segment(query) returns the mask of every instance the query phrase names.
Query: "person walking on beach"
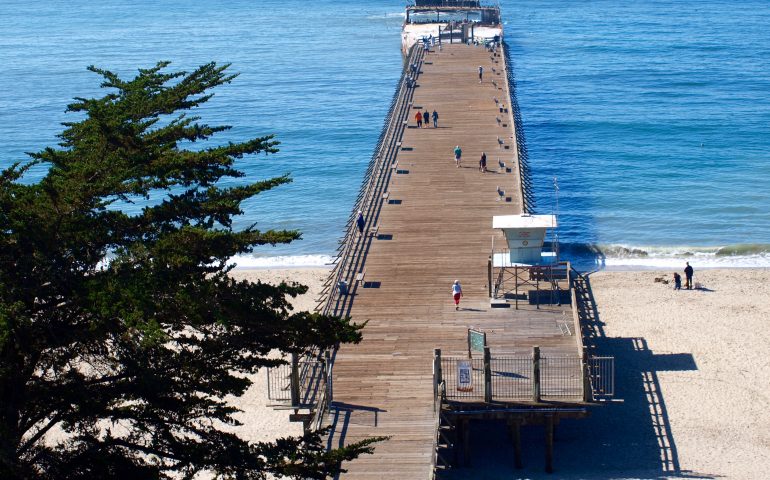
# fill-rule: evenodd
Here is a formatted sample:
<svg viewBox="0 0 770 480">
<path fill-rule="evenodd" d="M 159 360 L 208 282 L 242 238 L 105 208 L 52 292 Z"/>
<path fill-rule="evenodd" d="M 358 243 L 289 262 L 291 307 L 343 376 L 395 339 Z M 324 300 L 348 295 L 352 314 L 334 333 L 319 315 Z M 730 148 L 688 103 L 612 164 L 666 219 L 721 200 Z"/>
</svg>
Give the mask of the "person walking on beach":
<svg viewBox="0 0 770 480">
<path fill-rule="evenodd" d="M 422 117 L 423 119 L 421 112 L 417 112 L 415 116 L 416 124 L 417 124 L 417 128 L 422 128 Z"/>
<path fill-rule="evenodd" d="M 430 115 L 428 111 L 426 110 L 427 111 L 423 112 L 423 122 L 426 128 L 429 127 Z"/>
<path fill-rule="evenodd" d="M 459 310 L 459 307 L 460 299 L 463 295 L 462 290 L 462 288 L 459 282 L 459 280 L 455 280 L 452 286 L 452 293 L 454 301 L 456 306 L 456 310 Z"/>
<path fill-rule="evenodd" d="M 434 128 L 437 128 L 438 118 L 439 116 L 436 110 L 434 109 L 433 113 L 432 111 L 432 116 Z"/>
<path fill-rule="evenodd" d="M 675 271 L 673 275 L 674 277 L 674 290 L 681 290 L 681 276 L 676 272 Z"/>
<path fill-rule="evenodd" d="M 478 70 L 479 83 L 482 83 L 483 73 L 483 67 L 479 65 Z"/>
<path fill-rule="evenodd" d="M 487 173 L 487 158 L 485 152 L 482 152 L 479 162 L 479 171 L 483 173 Z"/>
<path fill-rule="evenodd" d="M 458 144 L 454 150 L 456 165 L 459 169 L 460 166 L 462 153 L 462 151 Z"/>
<path fill-rule="evenodd" d="M 359 210 L 358 213 L 356 220 L 356 224 L 360 234 L 363 235 L 364 230 L 365 226 L 365 219 L 361 210 Z"/>
<path fill-rule="evenodd" d="M 693 271 L 694 273 L 692 266 L 690 266 L 689 262 L 686 262 L 686 267 L 684 270 L 685 275 L 686 279 L 686 289 L 691 290 L 693 285 L 692 281 L 693 275 Z"/>
</svg>

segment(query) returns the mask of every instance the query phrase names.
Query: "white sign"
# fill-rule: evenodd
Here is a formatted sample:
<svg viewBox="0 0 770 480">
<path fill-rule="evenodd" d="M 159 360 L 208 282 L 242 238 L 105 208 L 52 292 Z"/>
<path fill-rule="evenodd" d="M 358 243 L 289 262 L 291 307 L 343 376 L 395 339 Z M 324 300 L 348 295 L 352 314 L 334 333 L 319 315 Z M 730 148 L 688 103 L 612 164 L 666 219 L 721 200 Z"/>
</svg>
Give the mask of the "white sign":
<svg viewBox="0 0 770 480">
<path fill-rule="evenodd" d="M 457 390 L 463 392 L 473 392 L 472 379 L 472 369 L 470 361 L 458 361 L 457 366 Z"/>
</svg>

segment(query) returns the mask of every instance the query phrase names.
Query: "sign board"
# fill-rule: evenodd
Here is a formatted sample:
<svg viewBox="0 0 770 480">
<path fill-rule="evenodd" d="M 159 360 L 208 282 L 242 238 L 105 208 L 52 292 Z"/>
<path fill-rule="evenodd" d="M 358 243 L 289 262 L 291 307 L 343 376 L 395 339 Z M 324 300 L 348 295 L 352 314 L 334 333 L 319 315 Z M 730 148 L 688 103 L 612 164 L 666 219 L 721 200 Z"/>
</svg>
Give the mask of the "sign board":
<svg viewBox="0 0 770 480">
<path fill-rule="evenodd" d="M 473 392 L 472 377 L 472 369 L 471 362 L 462 360 L 457 362 L 457 390 L 461 392 Z"/>
<path fill-rule="evenodd" d="M 484 348 L 487 344 L 486 339 L 486 333 L 484 332 L 472 329 L 468 329 L 468 354 L 471 358 L 471 353 L 475 351 L 483 353 Z"/>
</svg>

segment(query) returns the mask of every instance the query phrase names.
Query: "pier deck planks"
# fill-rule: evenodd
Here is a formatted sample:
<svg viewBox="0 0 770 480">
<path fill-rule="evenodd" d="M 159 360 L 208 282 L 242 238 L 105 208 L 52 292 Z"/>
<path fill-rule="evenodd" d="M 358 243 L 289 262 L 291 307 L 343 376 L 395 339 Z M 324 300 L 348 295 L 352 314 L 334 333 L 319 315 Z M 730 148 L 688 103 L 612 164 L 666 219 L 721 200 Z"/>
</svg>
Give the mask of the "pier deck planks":
<svg viewBox="0 0 770 480">
<path fill-rule="evenodd" d="M 466 347 L 466 329 L 472 326 L 485 329 L 493 352 L 530 353 L 532 345 L 540 345 L 544 352 L 574 354 L 578 351 L 574 336 L 564 336 L 556 323 L 570 313 L 567 307 L 550 307 L 539 310 L 489 309 L 487 263 L 494 235 L 497 247 L 504 247 L 504 237 L 491 229 L 493 215 L 521 214 L 521 189 L 510 114 L 500 114 L 495 97 L 509 109 L 503 58 L 491 56 L 483 47 L 444 44 L 441 53 L 427 53 L 414 95 L 413 104 L 439 113 L 439 128 L 406 129 L 401 144 L 412 149 L 398 152 L 398 168 L 409 173 L 393 175 L 378 221 L 380 235 L 393 235 L 389 240 L 373 237 L 365 261 L 365 282 L 379 282 L 379 288 L 354 287 L 351 314 L 355 322 L 369 321 L 360 345 L 343 345 L 337 354 L 334 369 L 334 405 L 329 416 L 335 427 L 328 441 L 331 447 L 373 436 L 391 436 L 390 440 L 377 445 L 375 453 L 345 464 L 344 479 L 390 478 L 403 480 L 430 477 L 434 429 L 432 386 L 432 348 L 442 348 L 445 355 L 464 354 Z M 450 294 L 453 280 L 460 279 L 464 292 L 460 311 L 456 311 Z M 463 148 L 462 168 L 456 168 L 453 153 L 456 144 Z M 477 164 L 483 150 L 487 155 L 488 173 L 480 173 Z M 496 187 L 502 186 L 511 202 L 499 201 Z M 511 169 L 511 173 L 498 173 L 498 157 Z M 479 65 L 484 68 L 484 83 L 477 82 Z M 416 110 L 412 108 L 408 124 L 413 127 Z M 498 137 L 511 148 L 500 147 Z"/>
</svg>

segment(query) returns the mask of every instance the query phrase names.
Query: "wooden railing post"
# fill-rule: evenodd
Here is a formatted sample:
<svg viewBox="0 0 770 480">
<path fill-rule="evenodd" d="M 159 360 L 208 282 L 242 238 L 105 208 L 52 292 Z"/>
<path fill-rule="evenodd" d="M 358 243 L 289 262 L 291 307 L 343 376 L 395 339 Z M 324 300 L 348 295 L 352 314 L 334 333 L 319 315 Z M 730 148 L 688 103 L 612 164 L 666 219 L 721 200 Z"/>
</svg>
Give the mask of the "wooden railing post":
<svg viewBox="0 0 770 480">
<path fill-rule="evenodd" d="M 492 283 L 493 279 L 493 275 L 492 256 L 489 256 L 488 261 L 488 283 L 489 297 L 492 298 L 493 296 L 493 287 Z"/>
<path fill-rule="evenodd" d="M 591 402 L 593 398 L 591 385 L 587 351 L 583 347 L 581 358 L 581 370 L 583 390 L 583 400 L 586 402 Z"/>
<path fill-rule="evenodd" d="M 533 401 L 539 403 L 541 400 L 541 361 L 541 354 L 539 346 L 534 346 L 533 349 Z"/>
<path fill-rule="evenodd" d="M 333 399 L 333 383 L 331 358 L 331 354 L 329 350 L 326 350 L 324 354 L 325 360 L 326 385 L 326 389 L 327 405 L 331 406 Z"/>
<path fill-rule="evenodd" d="M 491 368 L 491 358 L 490 349 L 487 345 L 484 348 L 484 387 L 485 403 L 492 403 L 492 391 Z"/>
<path fill-rule="evenodd" d="M 519 283 L 519 273 L 518 266 L 514 266 L 515 296 L 515 308 L 517 311 L 519 307 L 518 305 L 519 293 L 518 289 Z"/>
<path fill-rule="evenodd" d="M 441 353 L 441 348 L 435 348 L 434 351 L 433 376 L 434 376 L 433 382 L 434 398 L 434 413 L 436 409 L 436 401 L 440 393 L 440 385 L 442 381 Z"/>
<path fill-rule="evenodd" d="M 290 383 L 291 403 L 293 407 L 298 408 L 300 401 L 299 375 L 298 360 L 298 355 L 295 353 L 291 353 L 291 366 Z"/>
</svg>

